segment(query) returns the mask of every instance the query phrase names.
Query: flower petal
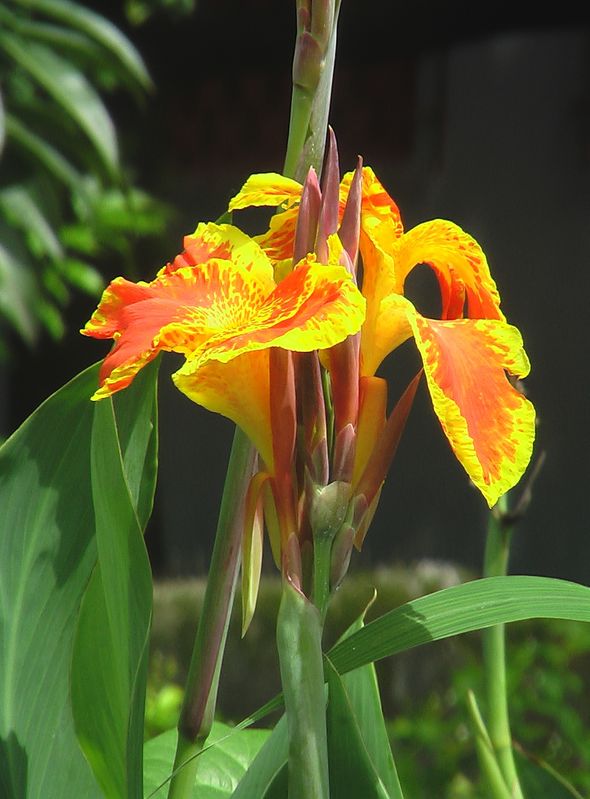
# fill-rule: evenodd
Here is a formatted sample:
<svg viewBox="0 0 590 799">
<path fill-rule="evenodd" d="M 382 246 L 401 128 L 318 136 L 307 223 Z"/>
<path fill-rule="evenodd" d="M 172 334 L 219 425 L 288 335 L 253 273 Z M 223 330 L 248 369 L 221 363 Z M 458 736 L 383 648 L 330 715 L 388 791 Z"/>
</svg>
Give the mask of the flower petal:
<svg viewBox="0 0 590 799">
<path fill-rule="evenodd" d="M 289 205 L 299 201 L 302 191 L 302 185 L 293 179 L 285 177 L 277 173 L 262 173 L 250 176 L 237 195 L 232 198 L 228 207 L 230 211 L 255 206 L 277 206 L 285 203 Z"/>
<path fill-rule="evenodd" d="M 524 377 L 529 371 L 529 362 L 523 348 L 521 335 L 517 329 L 499 320 L 474 320 L 468 319 L 445 321 L 427 319 L 416 312 L 409 301 L 397 297 L 398 312 L 406 316 L 421 354 L 434 409 L 458 459 L 491 506 L 520 479 L 530 459 L 534 437 L 535 413 L 532 404 L 510 384 L 505 371 L 517 377 Z"/>
<path fill-rule="evenodd" d="M 199 358 L 192 363 L 197 370 L 203 362 L 210 359 L 226 362 L 243 353 L 275 346 L 294 351 L 304 352 L 331 347 L 359 330 L 364 318 L 365 301 L 344 267 L 318 264 L 314 255 L 309 255 L 284 279 L 264 301 L 244 315 L 243 324 L 230 328 L 220 329 L 219 334 L 209 340 L 207 348 L 199 352 Z M 162 335 L 162 340 L 166 342 L 166 330 Z"/>
<path fill-rule="evenodd" d="M 184 267 L 200 265 L 213 258 L 228 260 L 247 270 L 255 273 L 265 279 L 272 277 L 272 267 L 265 255 L 253 239 L 234 226 L 226 224 L 218 225 L 214 223 L 200 223 L 193 234 L 183 237 L 184 252 L 176 257 L 173 262 L 166 265 L 159 274 L 172 272 Z"/>
<path fill-rule="evenodd" d="M 241 427 L 257 449 L 268 470 L 272 472 L 273 456 L 270 414 L 269 349 L 250 352 L 245 352 L 226 363 L 211 359 L 194 364 L 188 361 L 173 376 L 174 384 L 192 400 L 211 411 L 222 414 Z"/>
<path fill-rule="evenodd" d="M 255 237 L 255 240 L 275 266 L 279 262 L 287 260 L 292 261 L 294 252 L 295 235 L 299 210 L 299 206 L 294 206 L 284 211 L 274 214 L 271 218 L 269 228 L 265 233 Z"/>
<path fill-rule="evenodd" d="M 152 283 L 134 284 L 122 278 L 115 279 L 105 291 L 97 310 L 82 332 L 86 335 L 101 338 L 115 337 L 116 344 L 104 361 L 100 371 L 100 387 L 93 399 L 100 399 L 128 386 L 138 371 L 162 349 L 180 352 L 189 356 L 201 348 L 210 338 L 218 338 L 220 331 L 240 329 L 275 287 L 271 275 L 264 280 L 230 262 L 215 259 L 196 267 L 184 267 L 172 272 L 160 274 Z"/>
<path fill-rule="evenodd" d="M 396 278 L 403 282 L 409 273 L 417 264 L 426 263 L 435 271 L 440 285 L 442 300 L 442 318 L 462 316 L 463 289 L 467 296 L 469 318 L 506 319 L 500 310 L 500 300 L 496 285 L 491 276 L 485 255 L 477 242 L 454 223 L 443 220 L 434 220 L 416 226 L 401 237 L 394 252 Z"/>
</svg>

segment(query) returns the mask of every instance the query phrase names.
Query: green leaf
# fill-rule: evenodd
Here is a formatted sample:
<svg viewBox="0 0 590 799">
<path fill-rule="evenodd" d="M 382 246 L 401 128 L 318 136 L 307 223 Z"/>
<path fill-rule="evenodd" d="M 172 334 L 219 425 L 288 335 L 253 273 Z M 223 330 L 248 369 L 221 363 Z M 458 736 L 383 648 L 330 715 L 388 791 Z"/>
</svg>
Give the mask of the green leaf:
<svg viewBox="0 0 590 799">
<path fill-rule="evenodd" d="M 330 791 L 330 799 L 346 799 L 357 796 L 366 799 L 388 799 L 389 796 L 374 766 L 364 741 L 349 698 L 340 677 L 327 658 L 325 666 L 329 692 L 329 698 L 327 712 L 327 721 Z"/>
<path fill-rule="evenodd" d="M 2 32 L 0 36 L 0 47 L 23 69 L 30 74 L 71 117 L 83 131 L 93 145 L 107 171 L 112 178 L 116 178 L 119 172 L 117 140 L 112 121 L 99 95 L 81 72 L 71 63 L 42 44 L 23 40 L 17 36 Z"/>
<path fill-rule="evenodd" d="M 342 687 L 337 686 L 336 690 L 345 692 L 357 728 L 361 737 L 363 749 L 367 752 L 374 770 L 379 777 L 388 795 L 394 799 L 404 799 L 392 754 L 383 714 L 376 672 L 373 662 L 342 676 Z M 364 626 L 364 614 L 348 629 L 342 638 L 342 641 Z"/>
<path fill-rule="evenodd" d="M 114 25 L 104 17 L 91 10 L 69 0 L 18 0 L 20 5 L 44 14 L 81 31 L 93 39 L 110 52 L 143 89 L 152 89 L 153 85 L 142 57 L 127 37 Z"/>
<path fill-rule="evenodd" d="M 39 302 L 39 295 L 35 278 L 35 266 L 16 232 L 0 220 L 0 320 L 3 316 L 18 332 L 27 343 L 32 344 L 37 337 L 38 325 L 36 314 Z"/>
<path fill-rule="evenodd" d="M 270 735 L 270 731 L 254 729 L 238 731 L 222 723 L 215 722 L 208 740 L 207 746 L 199 756 L 200 760 L 193 795 L 194 799 L 223 799 L 230 797 L 249 766 L 259 752 Z M 145 743 L 144 751 L 144 796 L 148 799 L 165 799 L 167 792 L 167 780 L 171 773 L 176 750 L 177 730 L 171 730 Z M 251 799 L 260 794 L 250 794 Z"/>
<path fill-rule="evenodd" d="M 283 795 L 282 791 L 278 788 L 278 784 L 287 772 L 288 744 L 289 744 L 286 717 L 282 716 L 249 767 L 232 795 L 232 799 L 250 799 L 254 797 L 264 797 L 264 799 Z M 283 794 L 286 798 L 286 790 Z"/>
<path fill-rule="evenodd" d="M 583 799 L 582 794 L 572 785 L 568 779 L 559 773 L 543 760 L 537 759 L 516 749 L 515 753 L 520 780 L 526 797 L 545 797 L 545 799 Z"/>
<path fill-rule="evenodd" d="M 0 211 L 13 226 L 22 230 L 26 235 L 29 248 L 35 255 L 40 256 L 46 255 L 55 259 L 63 258 L 63 249 L 55 232 L 39 201 L 35 186 L 30 187 L 21 184 L 7 187 L 0 191 Z"/>
<path fill-rule="evenodd" d="M 0 796 L 10 799 L 63 799 L 70 796 L 97 799 L 104 797 L 76 740 L 70 702 L 70 670 L 73 642 L 81 599 L 96 561 L 95 525 L 90 469 L 92 454 L 91 442 L 96 405 L 88 400 L 97 383 L 97 364 L 75 378 L 46 401 L 0 449 L 0 657 Z M 154 444 L 152 427 L 145 422 L 145 395 L 132 387 L 127 391 L 119 421 L 120 438 L 126 448 L 124 459 L 131 475 L 138 451 L 146 451 L 145 461 L 151 460 Z M 139 430 L 123 432 L 122 425 L 131 417 L 142 420 L 143 442 Z M 111 473 L 110 490 L 117 496 L 121 489 L 117 476 Z M 97 639 L 92 639 L 92 654 L 100 656 Z M 95 435 L 104 428 L 103 420 L 98 419 Z M 133 496 L 141 497 L 141 490 L 134 486 Z M 143 516 L 150 504 L 144 501 Z"/>
<path fill-rule="evenodd" d="M 76 731 L 81 745 L 106 796 L 138 798 L 142 796 L 142 760 L 144 707 L 147 670 L 148 639 L 151 620 L 152 586 L 150 566 L 142 534 L 151 510 L 156 471 L 156 433 L 154 425 L 156 365 L 149 365 L 134 381 L 133 386 L 116 399 L 116 406 L 109 400 L 97 403 L 92 433 L 91 464 L 93 506 L 95 515 L 98 562 L 83 600 L 75 643 L 72 670 L 72 702 Z"/>
<path fill-rule="evenodd" d="M 91 490 L 89 475 L 90 441 L 94 408 L 88 399 L 97 382 L 97 366 L 88 369 L 47 400 L 0 449 L 0 655 L 0 795 L 9 799 L 61 799 L 68 796 L 100 799 L 101 794 L 76 741 L 69 702 L 69 671 L 73 638 L 81 598 L 96 558 Z"/>
<path fill-rule="evenodd" d="M 328 653 L 331 661 L 340 674 L 396 653 L 433 641 L 499 624 L 534 618 L 551 618 L 590 622 L 590 587 L 558 579 L 530 576 L 504 576 L 482 579 L 445 589 L 409 602 L 376 619 L 346 640 L 339 643 Z"/>
<path fill-rule="evenodd" d="M 60 152 L 42 138 L 29 130 L 18 121 L 13 115 L 6 114 L 6 130 L 7 138 L 18 146 L 40 163 L 55 177 L 74 191 L 83 191 L 82 175 L 66 160 Z"/>
</svg>

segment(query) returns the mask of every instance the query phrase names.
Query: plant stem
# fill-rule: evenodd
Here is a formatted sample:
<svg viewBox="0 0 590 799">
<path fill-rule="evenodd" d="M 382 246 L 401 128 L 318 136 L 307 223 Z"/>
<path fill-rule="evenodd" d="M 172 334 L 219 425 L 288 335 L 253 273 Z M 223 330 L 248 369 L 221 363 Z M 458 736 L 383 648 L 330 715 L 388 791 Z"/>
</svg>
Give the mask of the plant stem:
<svg viewBox="0 0 590 799">
<path fill-rule="evenodd" d="M 314 537 L 313 596 L 313 601 L 319 612 L 322 625 L 325 620 L 330 594 L 331 558 L 333 541 L 333 537 L 318 535 Z"/>
<path fill-rule="evenodd" d="M 289 580 L 283 579 L 283 588 L 277 623 L 277 644 L 289 737 L 288 773 L 289 777 L 288 799 L 329 799 L 328 758 L 326 727 L 326 702 L 321 644 L 322 632 L 322 623 L 319 611 Z"/>
<path fill-rule="evenodd" d="M 513 754 L 506 686 L 505 625 L 500 624 L 483 630 L 483 650 L 485 689 L 487 702 L 489 735 L 496 758 L 513 799 L 524 799 L 519 781 Z M 507 573 L 512 528 L 505 521 L 507 506 L 505 495 L 499 501 L 496 511 L 490 515 L 484 561 L 484 577 L 503 576 Z"/>
<path fill-rule="evenodd" d="M 287 149 L 283 172 L 285 176 L 294 178 L 303 183 L 310 167 L 313 167 L 319 176 L 321 172 L 325 145 L 333 77 L 337 34 L 337 22 L 340 4 L 340 0 L 334 3 L 332 29 L 326 47 L 318 63 L 310 65 L 308 61 L 317 61 L 318 51 L 312 47 L 306 55 L 298 57 L 298 48 L 302 37 L 298 36 L 293 71 L 293 85 Z M 332 4 L 327 0 L 313 0 L 311 14 L 331 13 L 327 10 Z M 317 80 L 308 80 L 309 72 L 315 73 Z M 320 9 L 314 8 L 314 4 Z"/>
<path fill-rule="evenodd" d="M 176 773 L 171 780 L 169 799 L 188 799 L 192 797 L 199 760 L 196 756 L 202 749 L 211 729 L 215 710 L 219 677 L 238 576 L 240 561 L 244 497 L 255 465 L 255 452 L 244 433 L 236 428 L 225 482 L 216 534 L 202 610 L 199 620 L 178 728 L 178 740 L 174 766 Z"/>
</svg>

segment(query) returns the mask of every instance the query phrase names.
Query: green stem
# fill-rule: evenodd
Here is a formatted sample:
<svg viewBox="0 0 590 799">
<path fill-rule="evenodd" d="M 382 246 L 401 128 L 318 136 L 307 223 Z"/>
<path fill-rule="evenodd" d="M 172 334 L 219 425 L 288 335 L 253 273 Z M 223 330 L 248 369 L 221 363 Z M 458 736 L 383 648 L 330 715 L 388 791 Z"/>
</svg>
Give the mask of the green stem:
<svg viewBox="0 0 590 799">
<path fill-rule="evenodd" d="M 483 630 L 483 649 L 485 686 L 488 714 L 488 727 L 491 743 L 504 778 L 513 799 L 523 799 L 513 754 L 506 685 L 505 630 L 505 626 L 501 624 Z M 503 576 L 507 574 L 512 528 L 502 520 L 507 511 L 506 496 L 500 499 L 495 513 L 490 514 L 484 561 L 484 577 Z"/>
<path fill-rule="evenodd" d="M 288 775 L 289 780 L 288 799 L 329 799 L 328 756 L 326 726 L 326 702 L 321 644 L 322 632 L 322 622 L 317 608 L 285 578 L 277 622 L 277 645 L 289 737 Z"/>
<path fill-rule="evenodd" d="M 311 84 L 305 81 L 299 82 L 295 73 L 293 85 L 287 149 L 283 173 L 287 176 L 303 182 L 310 167 L 314 168 L 318 175 L 321 173 L 326 137 L 332 87 L 337 35 L 337 23 L 340 4 L 340 0 L 336 1 L 334 9 L 333 26 L 326 50 L 317 68 L 319 72 L 319 80 Z"/>
<path fill-rule="evenodd" d="M 313 583 L 313 601 L 319 612 L 322 625 L 325 620 L 330 594 L 331 557 L 333 537 L 318 535 L 314 537 L 314 544 L 313 548 L 314 554 Z"/>
<path fill-rule="evenodd" d="M 497 761 L 489 735 L 482 718 L 474 694 L 470 691 L 468 695 L 468 708 L 476 745 L 477 753 L 480 767 L 491 795 L 490 799 L 513 799 Z"/>
<path fill-rule="evenodd" d="M 239 571 L 243 520 L 243 502 L 255 461 L 255 452 L 244 433 L 236 427 L 226 478 L 207 584 L 192 655 L 178 727 L 178 740 L 174 766 L 175 773 L 171 780 L 169 799 L 188 799 L 192 797 L 199 760 L 196 756 L 201 751 L 210 732 L 213 721 L 221 666 Z"/>
</svg>

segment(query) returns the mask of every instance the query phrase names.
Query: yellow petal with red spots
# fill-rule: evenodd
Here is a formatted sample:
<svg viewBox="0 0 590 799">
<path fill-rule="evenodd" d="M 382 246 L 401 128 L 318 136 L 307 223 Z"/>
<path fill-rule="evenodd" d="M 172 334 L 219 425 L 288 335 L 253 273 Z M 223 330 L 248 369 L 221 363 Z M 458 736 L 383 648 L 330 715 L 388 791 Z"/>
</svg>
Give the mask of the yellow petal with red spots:
<svg viewBox="0 0 590 799">
<path fill-rule="evenodd" d="M 295 234 L 299 209 L 298 206 L 293 206 L 284 211 L 274 214 L 271 218 L 268 231 L 254 238 L 270 260 L 275 264 L 287 260 L 292 261 L 294 248 Z"/>
<path fill-rule="evenodd" d="M 213 359 L 226 362 L 245 352 L 278 346 L 289 350 L 303 352 L 331 347 L 359 330 L 364 318 L 365 301 L 348 274 L 343 267 L 318 264 L 314 256 L 309 254 L 261 303 L 247 303 L 242 318 L 232 325 L 228 323 L 209 338 L 206 349 L 199 349 L 198 357 L 185 366 L 182 370 L 197 370 L 206 360 Z M 166 328 L 161 331 L 159 341 L 166 346 L 169 342 L 168 336 L 174 330 Z"/>
<path fill-rule="evenodd" d="M 365 232 L 370 235 L 370 231 L 384 221 L 389 222 L 396 237 L 400 236 L 403 232 L 403 226 L 399 209 L 397 205 L 387 192 L 376 176 L 371 167 L 364 166 L 362 170 L 362 190 L 361 225 Z M 342 210 L 349 192 L 354 172 L 349 172 L 344 175 L 340 185 L 340 205 Z"/>
<path fill-rule="evenodd" d="M 272 472 L 273 460 L 272 440 L 270 417 L 269 349 L 250 352 L 245 352 L 226 363 L 215 360 L 201 361 L 197 368 L 189 361 L 172 376 L 177 387 L 192 400 L 207 409 L 225 416 L 241 427 L 257 449 L 267 468 Z"/>
<path fill-rule="evenodd" d="M 443 220 L 433 220 L 419 225 L 407 232 L 399 239 L 393 252 L 397 279 L 403 282 L 411 270 L 419 263 L 429 264 L 436 274 L 440 285 L 442 301 L 442 318 L 457 318 L 463 315 L 462 311 L 464 292 L 467 297 L 467 314 L 468 318 L 506 319 L 500 310 L 500 298 L 494 281 L 491 276 L 486 257 L 478 243 L 454 223 Z"/>
<path fill-rule="evenodd" d="M 458 459 L 491 506 L 520 479 L 531 457 L 535 427 L 535 414 L 533 406 L 508 380 L 506 372 L 516 377 L 526 377 L 530 368 L 519 331 L 501 320 L 430 320 L 418 314 L 410 302 L 398 296 L 397 301 L 398 312 L 406 316 L 422 358 L 434 409 Z"/>
<path fill-rule="evenodd" d="M 139 370 L 155 357 L 160 350 L 171 350 L 190 356 L 212 338 L 218 337 L 221 331 L 243 327 L 252 313 L 262 305 L 275 286 L 271 275 L 255 274 L 228 261 L 213 259 L 197 267 L 184 267 L 172 272 L 160 274 L 152 283 L 134 284 L 122 278 L 116 278 L 106 289 L 96 312 L 81 333 L 98 338 L 115 338 L 115 345 L 102 364 L 99 376 L 100 387 L 92 398 L 101 399 L 128 386 Z"/>
<path fill-rule="evenodd" d="M 230 211 L 256 206 L 276 206 L 284 204 L 289 205 L 300 201 L 303 186 L 295 180 L 283 176 L 277 173 L 263 173 L 250 176 L 237 195 L 232 198 L 228 207 Z"/>
<path fill-rule="evenodd" d="M 184 251 L 162 269 L 159 274 L 168 273 L 187 266 L 196 266 L 204 263 L 212 258 L 228 260 L 247 270 L 261 275 L 263 279 L 272 276 L 272 267 L 267 258 L 253 239 L 234 226 L 226 224 L 219 225 L 214 223 L 200 223 L 193 234 L 185 236 L 183 241 Z"/>
</svg>

